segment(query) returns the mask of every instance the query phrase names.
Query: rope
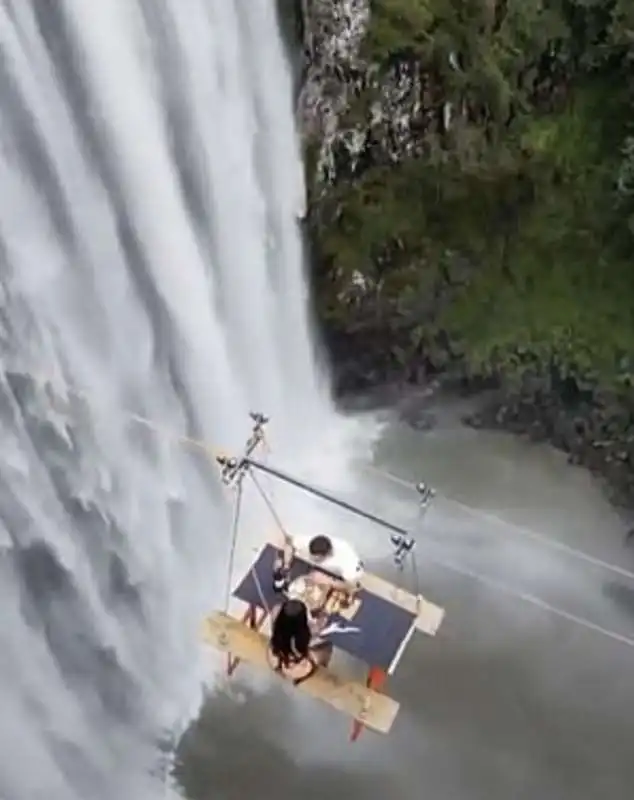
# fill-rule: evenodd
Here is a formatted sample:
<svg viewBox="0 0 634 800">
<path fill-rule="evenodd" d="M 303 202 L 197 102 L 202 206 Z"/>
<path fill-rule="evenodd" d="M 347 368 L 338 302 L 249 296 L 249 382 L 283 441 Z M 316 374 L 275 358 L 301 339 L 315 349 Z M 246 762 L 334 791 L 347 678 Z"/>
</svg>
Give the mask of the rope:
<svg viewBox="0 0 634 800">
<path fill-rule="evenodd" d="M 224 612 L 228 612 L 231 595 L 234 565 L 239 529 L 242 494 L 243 489 L 241 480 L 237 480 L 236 495 L 232 525 L 231 544 L 229 556 Z"/>
<path fill-rule="evenodd" d="M 427 560 L 445 569 L 469 578 L 489 587 L 510 597 L 524 601 L 567 621 L 576 623 L 587 629 L 604 635 L 613 640 L 630 647 L 634 648 L 634 638 L 613 631 L 587 619 L 561 609 L 548 603 L 540 598 L 531 594 L 518 591 L 497 580 L 471 569 L 461 567 L 452 562 L 436 557 L 429 556 Z"/>
<path fill-rule="evenodd" d="M 272 503 L 265 492 L 252 470 L 249 470 L 250 475 L 252 480 L 278 527 L 284 538 L 287 542 L 292 538 L 284 526 Z"/>
<path fill-rule="evenodd" d="M 204 441 L 178 434 L 162 426 L 157 425 L 156 423 L 149 419 L 133 413 L 127 413 L 130 420 L 146 427 L 161 435 L 178 443 L 201 450 L 214 461 L 221 451 L 216 450 L 208 443 Z"/>
<path fill-rule="evenodd" d="M 232 590 L 234 566 L 240 527 L 240 518 L 243 495 L 243 481 L 238 479 L 237 483 L 233 517 L 232 524 L 231 544 L 228 563 L 225 597 L 224 612 L 228 613 Z M 261 583 L 253 564 L 252 564 L 249 571 L 253 578 L 262 606 L 269 616 L 271 611 L 266 599 Z"/>
<path fill-rule="evenodd" d="M 409 560 L 412 568 L 413 588 L 413 594 L 420 598 L 420 583 L 417 560 L 415 550 L 416 543 L 414 537 L 410 536 L 410 543 L 414 546 L 408 547 L 403 560 L 398 560 L 399 548 L 398 544 L 395 553 L 395 559 L 399 573 L 404 573 L 406 561 Z M 421 500 L 415 526 L 416 531 L 420 529 L 430 506 L 429 498 L 425 498 L 425 500 Z M 404 578 L 401 583 L 405 584 Z"/>
<path fill-rule="evenodd" d="M 275 492 L 276 482 L 269 473 L 265 473 L 258 478 L 258 481 L 263 481 L 266 487 L 266 491 L 268 498 L 264 496 L 264 492 L 261 482 L 258 489 L 275 521 L 283 536 L 287 537 L 287 532 L 281 522 L 281 520 L 274 510 L 275 500 Z M 263 430 L 261 436 L 261 441 L 264 452 L 263 462 L 267 463 L 268 459 L 273 451 Z M 252 476 L 255 480 L 255 472 L 252 471 Z"/>
<path fill-rule="evenodd" d="M 524 526 L 506 520 L 492 513 L 472 507 L 460 501 L 437 492 L 436 497 L 451 505 L 457 506 L 471 515 L 483 520 L 487 520 L 514 530 L 519 535 L 537 541 L 546 546 L 567 554 L 576 559 L 634 581 L 634 572 L 605 561 L 599 558 L 590 555 L 572 546 Z M 415 492 L 415 486 L 409 481 L 372 465 L 360 465 L 364 471 L 372 472 Z"/>
</svg>

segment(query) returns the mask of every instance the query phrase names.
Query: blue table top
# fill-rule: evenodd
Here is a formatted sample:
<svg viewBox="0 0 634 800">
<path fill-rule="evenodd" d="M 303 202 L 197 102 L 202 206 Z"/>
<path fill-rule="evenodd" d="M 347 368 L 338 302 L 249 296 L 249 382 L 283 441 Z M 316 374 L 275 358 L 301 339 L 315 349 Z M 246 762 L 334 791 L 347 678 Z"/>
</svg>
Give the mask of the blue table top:
<svg viewBox="0 0 634 800">
<path fill-rule="evenodd" d="M 329 633 L 326 638 L 336 647 L 360 659 L 368 665 L 386 669 L 391 665 L 400 647 L 408 635 L 415 618 L 413 614 L 361 588 L 358 596 L 360 604 L 352 619 L 346 619 L 338 614 L 331 614 L 329 624 L 338 623 L 343 629 L 348 628 L 354 630 Z M 232 595 L 250 605 L 269 610 L 280 603 L 280 595 L 274 590 L 272 581 L 273 565 L 278 552 L 273 545 L 267 544 L 257 557 L 255 562 Z M 319 568 L 297 557 L 292 564 L 290 576 L 294 579 Z M 258 576 L 256 582 L 253 572 Z"/>
</svg>

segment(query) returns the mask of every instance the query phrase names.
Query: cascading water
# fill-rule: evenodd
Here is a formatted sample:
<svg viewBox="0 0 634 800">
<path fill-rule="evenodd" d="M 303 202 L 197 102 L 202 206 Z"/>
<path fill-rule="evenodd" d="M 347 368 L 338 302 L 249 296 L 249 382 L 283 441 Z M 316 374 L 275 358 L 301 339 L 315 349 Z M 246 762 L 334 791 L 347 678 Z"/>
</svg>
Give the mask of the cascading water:
<svg viewBox="0 0 634 800">
<path fill-rule="evenodd" d="M 1 472 L 0 485 L 0 799 L 5 800 L 72 800 L 157 797 L 156 784 L 148 770 L 155 761 L 157 740 L 182 712 L 200 677 L 198 634 L 201 614 L 224 593 L 228 517 L 212 465 L 165 436 L 130 423 L 128 410 L 154 420 L 162 431 L 187 432 L 228 448 L 238 447 L 247 435 L 249 408 L 271 413 L 280 452 L 309 454 L 315 430 L 324 433 L 335 421 L 312 355 L 297 215 L 303 204 L 301 166 L 293 122 L 291 83 L 276 24 L 274 0 L 56 0 L 6 0 L 0 6 L 0 221 L 2 370 L 0 377 Z"/>
</svg>

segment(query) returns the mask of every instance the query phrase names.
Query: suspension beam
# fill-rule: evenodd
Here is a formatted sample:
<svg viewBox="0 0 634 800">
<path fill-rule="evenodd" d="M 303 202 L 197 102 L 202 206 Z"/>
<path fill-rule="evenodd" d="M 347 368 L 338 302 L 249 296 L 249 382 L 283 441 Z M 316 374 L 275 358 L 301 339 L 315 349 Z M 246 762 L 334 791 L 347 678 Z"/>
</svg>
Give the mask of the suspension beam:
<svg viewBox="0 0 634 800">
<path fill-rule="evenodd" d="M 247 455 L 244 460 L 249 466 L 271 475 L 296 487 L 304 490 L 325 501 L 330 502 L 352 513 L 369 520 L 401 536 L 408 537 L 410 532 L 405 528 L 397 525 L 383 518 L 366 511 L 334 495 L 307 482 L 294 477 L 283 471 L 263 463 Z"/>
<path fill-rule="evenodd" d="M 220 468 L 221 475 L 221 479 L 226 486 L 234 486 L 241 483 L 248 468 L 248 458 L 264 440 L 264 427 L 270 419 L 260 412 L 250 412 L 250 416 L 254 424 L 253 425 L 251 435 L 247 441 L 243 455 L 239 458 L 231 457 L 225 454 L 217 454 L 216 460 Z"/>
<path fill-rule="evenodd" d="M 242 455 L 238 458 L 220 454 L 215 457 L 220 468 L 222 481 L 226 486 L 240 487 L 245 476 L 251 468 L 261 471 L 335 505 L 376 524 L 392 532 L 391 539 L 394 549 L 394 561 L 401 569 L 406 556 L 412 553 L 415 542 L 408 529 L 397 525 L 384 518 L 367 511 L 347 501 L 308 482 L 295 477 L 279 469 L 268 465 L 252 457 L 253 453 L 264 440 L 264 427 L 268 421 L 267 417 L 259 412 L 250 412 L 253 423 L 252 431 Z M 421 515 L 427 510 L 436 492 L 424 483 L 420 483 L 415 486 L 420 498 Z"/>
</svg>

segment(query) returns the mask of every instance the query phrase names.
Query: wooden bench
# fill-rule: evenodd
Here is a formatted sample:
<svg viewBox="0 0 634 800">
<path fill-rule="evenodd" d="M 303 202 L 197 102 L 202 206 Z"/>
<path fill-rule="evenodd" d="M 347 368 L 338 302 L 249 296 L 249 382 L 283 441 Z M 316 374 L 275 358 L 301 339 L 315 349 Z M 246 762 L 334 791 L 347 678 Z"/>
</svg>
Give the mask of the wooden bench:
<svg viewBox="0 0 634 800">
<path fill-rule="evenodd" d="M 312 677 L 295 687 L 300 691 L 331 706 L 336 710 L 352 717 L 364 726 L 381 733 L 388 733 L 391 728 L 399 709 L 399 703 L 359 682 L 346 680 L 327 669 L 320 667 Z M 211 645 L 221 651 L 265 669 L 275 676 L 267 660 L 268 639 L 264 634 L 252 628 L 246 623 L 221 612 L 216 612 L 203 621 L 203 638 Z"/>
</svg>

